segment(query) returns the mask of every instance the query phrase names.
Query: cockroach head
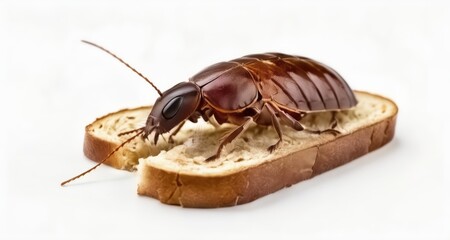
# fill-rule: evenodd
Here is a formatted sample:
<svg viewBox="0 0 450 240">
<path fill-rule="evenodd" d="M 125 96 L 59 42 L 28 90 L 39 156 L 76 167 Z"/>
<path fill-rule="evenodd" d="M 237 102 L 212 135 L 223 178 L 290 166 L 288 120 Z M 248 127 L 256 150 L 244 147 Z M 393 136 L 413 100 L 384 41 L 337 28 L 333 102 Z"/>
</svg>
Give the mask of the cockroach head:
<svg viewBox="0 0 450 240">
<path fill-rule="evenodd" d="M 195 112 L 199 105 L 201 98 L 200 88 L 195 84 L 191 82 L 183 82 L 178 84 L 166 91 L 157 99 L 147 120 L 144 132 L 144 137 L 147 137 L 153 131 L 155 131 L 155 143 L 157 140 L 157 135 L 167 132 L 187 119 Z"/>
</svg>

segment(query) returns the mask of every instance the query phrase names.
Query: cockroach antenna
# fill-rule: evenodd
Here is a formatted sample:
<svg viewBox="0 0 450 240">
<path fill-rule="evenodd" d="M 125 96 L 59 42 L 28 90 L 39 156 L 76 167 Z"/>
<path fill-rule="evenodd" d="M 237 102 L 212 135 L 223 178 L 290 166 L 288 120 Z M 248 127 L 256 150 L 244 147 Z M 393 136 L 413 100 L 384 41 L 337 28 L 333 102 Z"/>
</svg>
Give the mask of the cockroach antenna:
<svg viewBox="0 0 450 240">
<path fill-rule="evenodd" d="M 103 47 L 91 42 L 85 40 L 81 40 L 82 42 L 93 46 L 107 53 L 112 56 L 119 61 L 129 68 L 134 72 L 137 74 L 150 84 L 157 92 L 161 97 L 162 95 L 162 93 L 151 81 L 138 71 L 132 67 L 122 59 L 113 53 Z"/>
<path fill-rule="evenodd" d="M 61 183 L 61 186 L 63 186 L 70 182 L 71 182 L 83 176 L 92 171 L 105 162 L 110 157 L 121 148 L 125 145 L 130 142 L 134 139 L 140 135 L 144 132 L 144 128 L 145 127 L 133 130 L 135 133 L 137 130 L 137 133 L 131 137 L 129 138 L 117 147 L 110 153 L 100 162 L 93 167 L 86 171 L 72 178 Z"/>
</svg>

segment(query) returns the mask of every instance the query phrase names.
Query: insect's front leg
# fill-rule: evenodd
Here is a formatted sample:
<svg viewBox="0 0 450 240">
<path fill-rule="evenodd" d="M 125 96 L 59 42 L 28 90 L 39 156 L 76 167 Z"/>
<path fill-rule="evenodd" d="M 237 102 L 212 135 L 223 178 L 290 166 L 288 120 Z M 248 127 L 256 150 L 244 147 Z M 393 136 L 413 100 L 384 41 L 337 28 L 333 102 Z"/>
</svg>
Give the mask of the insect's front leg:
<svg viewBox="0 0 450 240">
<path fill-rule="evenodd" d="M 176 128 L 170 135 L 168 141 L 171 144 L 175 143 L 174 142 L 173 137 L 180 131 L 184 124 L 185 124 L 186 120 L 182 122 L 176 127 Z"/>
<path fill-rule="evenodd" d="M 220 125 L 215 118 L 213 112 L 210 108 L 206 108 L 208 109 L 203 110 L 201 114 L 202 117 L 205 122 L 208 122 L 216 128 L 216 129 L 220 127 Z"/>
</svg>

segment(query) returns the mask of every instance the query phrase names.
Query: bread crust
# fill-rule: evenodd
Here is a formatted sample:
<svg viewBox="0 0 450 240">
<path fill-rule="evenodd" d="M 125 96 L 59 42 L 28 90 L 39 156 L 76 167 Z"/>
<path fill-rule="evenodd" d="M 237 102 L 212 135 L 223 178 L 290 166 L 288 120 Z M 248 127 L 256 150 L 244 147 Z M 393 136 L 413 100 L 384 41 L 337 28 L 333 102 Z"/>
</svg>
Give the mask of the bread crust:
<svg viewBox="0 0 450 240">
<path fill-rule="evenodd" d="M 151 107 L 147 106 L 143 106 L 136 108 L 130 109 L 128 108 L 117 111 L 103 116 L 98 118 L 93 122 L 85 127 L 85 134 L 84 138 L 83 151 L 86 157 L 96 162 L 101 162 L 104 158 L 122 143 L 119 141 L 111 141 L 111 139 L 101 138 L 94 134 L 95 129 L 94 125 L 115 115 L 120 115 L 130 111 L 146 111 L 150 112 Z M 131 171 L 135 170 L 135 165 L 130 164 L 126 164 L 122 158 L 127 154 L 127 148 L 123 148 L 118 150 L 118 152 L 109 157 L 104 164 L 111 166 L 115 168 L 124 170 Z M 134 159 L 134 161 L 130 161 L 137 163 L 137 159 Z"/>
<path fill-rule="evenodd" d="M 394 136 L 398 109 L 394 102 L 378 95 L 361 92 L 368 95 L 376 96 L 391 103 L 395 109 L 391 115 L 383 120 L 363 127 L 348 134 L 339 135 L 319 145 L 293 152 L 285 156 L 248 168 L 244 170 L 226 175 L 208 176 L 192 175 L 164 170 L 148 164 L 139 164 L 140 179 L 138 185 L 137 194 L 155 198 L 166 204 L 179 205 L 185 207 L 209 208 L 233 206 L 250 202 L 264 196 L 342 165 L 379 148 L 392 140 Z M 87 157 L 95 161 L 100 161 L 120 143 L 112 143 L 91 135 L 88 131 L 91 124 L 86 127 L 84 151 Z M 117 168 L 123 168 L 119 160 L 113 156 L 106 163 Z M 108 114 L 100 119 L 106 118 L 112 114 Z M 129 111 L 125 109 L 118 112 Z"/>
<path fill-rule="evenodd" d="M 141 170 L 141 179 L 138 186 L 138 194 L 153 197 L 167 204 L 179 205 L 184 207 L 209 208 L 233 206 L 250 202 L 264 196 L 342 165 L 381 147 L 390 141 L 394 137 L 396 119 L 396 115 L 383 121 L 356 131 L 351 134 L 340 137 L 321 145 L 295 152 L 287 156 L 276 159 L 231 175 L 214 177 L 194 176 L 165 171 L 148 165 L 141 166 L 147 168 Z M 303 169 L 302 165 L 304 161 L 311 161 L 315 162 L 311 171 L 297 172 L 296 169 Z"/>
</svg>

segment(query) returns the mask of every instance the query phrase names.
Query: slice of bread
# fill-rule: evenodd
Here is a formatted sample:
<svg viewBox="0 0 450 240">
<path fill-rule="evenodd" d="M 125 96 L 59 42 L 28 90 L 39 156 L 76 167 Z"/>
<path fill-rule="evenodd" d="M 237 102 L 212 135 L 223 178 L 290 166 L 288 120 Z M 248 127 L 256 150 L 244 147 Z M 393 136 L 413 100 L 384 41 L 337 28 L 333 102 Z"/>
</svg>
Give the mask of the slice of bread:
<svg viewBox="0 0 450 240">
<path fill-rule="evenodd" d="M 294 130 L 286 126 L 282 127 L 284 141 L 276 151 L 269 153 L 266 148 L 279 140 L 274 128 L 254 125 L 222 150 L 221 157 L 214 161 L 206 162 L 204 160 L 214 154 L 218 146 L 220 137 L 234 126 L 227 125 L 216 128 L 207 123 L 186 124 L 175 137 L 175 144 L 170 144 L 161 139 L 156 146 L 138 137 L 114 155 L 105 163 L 117 168 L 131 170 L 137 166 L 139 175 L 138 194 L 150 196 L 158 199 L 163 203 L 179 205 L 186 207 L 223 207 L 246 203 L 339 166 L 378 148 L 393 139 L 398 108 L 395 103 L 381 96 L 364 92 L 355 92 L 359 103 L 354 109 L 337 112 L 338 125 L 336 129 L 342 133 L 336 136 L 325 133 L 318 135 Z M 131 135 L 118 137 L 118 133 L 142 127 L 150 110 L 150 106 L 133 109 L 127 109 L 104 116 L 86 127 L 84 150 L 87 157 L 98 162 Z M 309 113 L 301 122 L 311 129 L 328 129 L 332 115 L 328 112 Z"/>
</svg>

